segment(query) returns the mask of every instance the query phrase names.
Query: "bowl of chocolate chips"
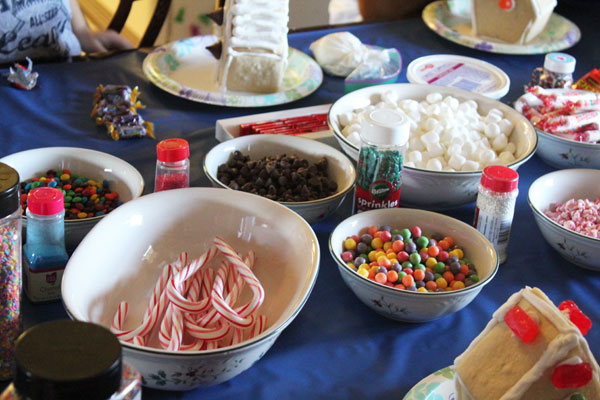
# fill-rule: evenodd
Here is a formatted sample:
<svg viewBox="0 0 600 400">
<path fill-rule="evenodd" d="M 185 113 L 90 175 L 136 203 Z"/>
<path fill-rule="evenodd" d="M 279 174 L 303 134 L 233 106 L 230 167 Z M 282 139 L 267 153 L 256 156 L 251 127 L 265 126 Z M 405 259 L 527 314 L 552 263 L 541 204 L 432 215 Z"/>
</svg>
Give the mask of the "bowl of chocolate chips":
<svg viewBox="0 0 600 400">
<path fill-rule="evenodd" d="M 312 224 L 326 217 L 336 210 L 353 187 L 356 177 L 353 162 L 343 153 L 328 145 L 314 140 L 294 136 L 274 135 L 248 135 L 223 142 L 209 151 L 204 160 L 204 171 L 215 187 L 238 190 L 258 195 L 280 203 L 294 211 Z"/>
</svg>

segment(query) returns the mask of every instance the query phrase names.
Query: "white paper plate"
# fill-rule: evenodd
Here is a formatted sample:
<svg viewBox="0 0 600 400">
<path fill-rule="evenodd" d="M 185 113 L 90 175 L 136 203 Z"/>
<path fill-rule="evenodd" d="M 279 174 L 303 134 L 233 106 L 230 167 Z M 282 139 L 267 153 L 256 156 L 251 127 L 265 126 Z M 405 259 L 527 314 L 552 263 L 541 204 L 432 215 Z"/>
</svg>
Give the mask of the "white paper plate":
<svg viewBox="0 0 600 400">
<path fill-rule="evenodd" d="M 455 15 L 450 12 L 445 1 L 436 1 L 427 5 L 422 12 L 422 18 L 429 28 L 444 38 L 464 46 L 494 53 L 513 54 L 542 54 L 567 49 L 576 44 L 581 39 L 581 33 L 576 24 L 553 12 L 544 30 L 530 42 L 522 45 L 502 42 L 478 37 L 473 34 L 470 19 Z"/>
<path fill-rule="evenodd" d="M 311 57 L 296 49 L 289 48 L 288 67 L 284 75 L 282 91 L 269 94 L 263 94 L 240 92 L 222 92 L 217 86 L 215 79 L 215 72 L 218 62 L 206 48 L 218 40 L 214 35 L 194 37 L 170 43 L 159 47 L 150 53 L 143 62 L 143 71 L 152 83 L 158 87 L 173 95 L 197 102 L 234 107 L 262 107 L 288 103 L 302 98 L 314 92 L 320 85 L 323 79 L 323 73 L 320 67 Z"/>
</svg>

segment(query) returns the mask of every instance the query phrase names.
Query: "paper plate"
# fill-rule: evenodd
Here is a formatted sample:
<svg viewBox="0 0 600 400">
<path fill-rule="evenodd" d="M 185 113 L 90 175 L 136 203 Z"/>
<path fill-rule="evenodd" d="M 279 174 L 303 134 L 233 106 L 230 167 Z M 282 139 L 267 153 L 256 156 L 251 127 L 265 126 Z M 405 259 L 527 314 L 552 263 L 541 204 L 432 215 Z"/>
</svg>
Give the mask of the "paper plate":
<svg viewBox="0 0 600 400">
<path fill-rule="evenodd" d="M 323 80 L 323 73 L 320 67 L 311 57 L 296 49 L 289 48 L 288 66 L 284 76 L 282 88 L 280 92 L 265 94 L 238 92 L 223 92 L 216 86 L 215 75 L 217 61 L 205 47 L 216 42 L 217 38 L 211 35 L 194 37 L 170 43 L 159 47 L 153 51 L 144 59 L 143 70 L 150 81 L 158 87 L 173 95 L 197 102 L 234 107 L 263 107 L 287 103 L 306 97 L 317 89 Z"/>
<path fill-rule="evenodd" d="M 423 379 L 412 388 L 402 400 L 456 400 L 456 390 L 454 382 L 454 378 L 455 372 L 454 367 L 450 366 L 437 371 Z"/>
<path fill-rule="evenodd" d="M 436 1 L 427 5 L 422 12 L 422 18 L 429 28 L 444 38 L 464 46 L 494 53 L 513 54 L 542 54 L 566 49 L 576 44 L 581 39 L 581 32 L 575 24 L 567 19 L 557 14 L 552 14 L 544 30 L 530 42 L 522 45 L 502 42 L 477 37 L 473 33 L 470 19 L 455 15 L 450 12 L 445 1 Z"/>
</svg>

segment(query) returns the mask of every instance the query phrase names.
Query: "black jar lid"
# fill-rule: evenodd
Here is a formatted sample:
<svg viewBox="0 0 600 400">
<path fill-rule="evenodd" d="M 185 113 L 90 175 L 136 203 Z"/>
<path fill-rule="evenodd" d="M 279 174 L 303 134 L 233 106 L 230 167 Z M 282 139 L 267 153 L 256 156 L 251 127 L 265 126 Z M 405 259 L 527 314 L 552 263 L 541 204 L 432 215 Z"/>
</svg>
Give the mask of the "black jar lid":
<svg viewBox="0 0 600 400">
<path fill-rule="evenodd" d="M 0 162 L 0 219 L 1 219 L 15 212 L 20 206 L 19 176 L 16 170 L 5 164 Z"/>
<path fill-rule="evenodd" d="M 70 400 L 78 399 L 101 400 L 109 399 L 119 389 L 122 372 L 120 343 L 110 331 L 96 324 L 69 320 L 56 320 L 35 326 L 24 332 L 17 341 L 15 347 L 16 372 L 14 384 L 17 391 L 24 398 L 36 400 Z"/>
</svg>

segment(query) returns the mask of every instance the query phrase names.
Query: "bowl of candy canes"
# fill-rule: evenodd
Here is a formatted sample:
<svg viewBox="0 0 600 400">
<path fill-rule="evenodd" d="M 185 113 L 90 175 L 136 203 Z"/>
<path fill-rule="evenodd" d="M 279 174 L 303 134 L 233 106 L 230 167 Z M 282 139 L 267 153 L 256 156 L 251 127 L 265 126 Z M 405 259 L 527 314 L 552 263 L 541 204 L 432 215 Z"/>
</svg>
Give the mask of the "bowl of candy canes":
<svg viewBox="0 0 600 400">
<path fill-rule="evenodd" d="M 589 91 L 566 89 L 546 89 L 536 86 L 528 89 L 526 93 L 515 102 L 515 109 L 527 117 L 534 125 L 538 134 L 539 144 L 536 153 L 544 162 L 557 168 L 600 168 L 600 94 Z"/>
<path fill-rule="evenodd" d="M 487 284 L 491 282 L 498 269 L 499 261 L 492 244 L 479 232 L 471 226 L 451 217 L 430 211 L 404 208 L 389 208 L 358 213 L 341 222 L 332 232 L 329 242 L 330 253 L 337 264 L 339 272 L 344 282 L 366 306 L 385 317 L 395 320 L 409 322 L 423 322 L 435 320 L 460 310 L 469 304 Z"/>
<path fill-rule="evenodd" d="M 311 139 L 282 135 L 252 135 L 235 138 L 224 142 L 211 149 L 207 154 L 204 161 L 204 171 L 215 187 L 239 190 L 259 195 L 281 203 L 299 214 L 311 224 L 324 218 L 336 210 L 353 187 L 356 177 L 354 165 L 343 153 L 328 145 Z"/>
<path fill-rule="evenodd" d="M 544 175 L 535 180 L 531 185 L 528 192 L 528 201 L 534 215 L 537 225 L 548 244 L 558 252 L 566 260 L 580 267 L 600 271 L 600 170 L 594 169 L 562 169 Z"/>
<path fill-rule="evenodd" d="M 137 169 L 125 161 L 110 154 L 88 149 L 72 147 L 47 147 L 23 151 L 6 156 L 0 161 L 14 167 L 19 174 L 21 182 L 21 202 L 23 214 L 23 226 L 26 227 L 26 201 L 28 192 L 38 187 L 49 186 L 61 189 L 65 197 L 65 242 L 68 252 L 73 251 L 92 227 L 106 215 L 122 204 L 142 196 L 145 181 Z"/>
<path fill-rule="evenodd" d="M 97 323 L 111 330 L 120 339 L 125 360 L 142 372 L 146 386 L 170 390 L 186 390 L 201 386 L 215 385 L 235 377 L 260 359 L 303 308 L 317 278 L 320 257 L 318 241 L 309 224 L 297 214 L 276 202 L 244 192 L 213 188 L 184 188 L 150 194 L 120 206 L 95 226 L 78 247 L 67 264 L 62 281 L 62 297 L 67 312 L 73 319 Z"/>
<path fill-rule="evenodd" d="M 357 161 L 360 147 L 360 133 L 364 111 L 380 107 L 388 107 L 399 111 L 408 116 L 411 125 L 409 143 L 405 154 L 400 203 L 406 206 L 433 209 L 450 209 L 475 201 L 482 171 L 488 165 L 502 164 L 516 170 L 534 154 L 537 144 L 536 131 L 526 118 L 512 108 L 488 97 L 451 87 L 414 84 L 390 84 L 370 87 L 352 92 L 338 99 L 330 108 L 328 119 L 330 127 L 343 150 L 353 159 Z"/>
</svg>

